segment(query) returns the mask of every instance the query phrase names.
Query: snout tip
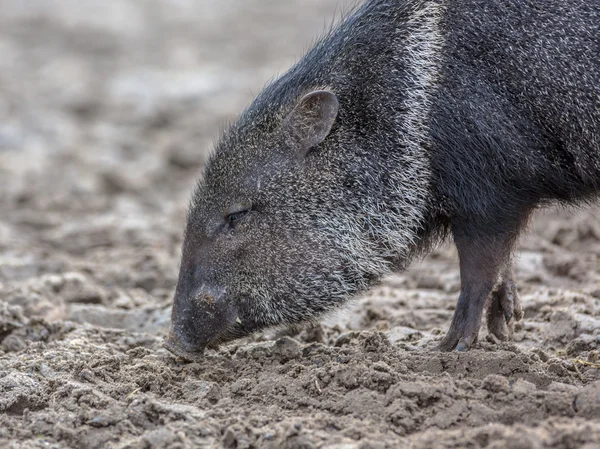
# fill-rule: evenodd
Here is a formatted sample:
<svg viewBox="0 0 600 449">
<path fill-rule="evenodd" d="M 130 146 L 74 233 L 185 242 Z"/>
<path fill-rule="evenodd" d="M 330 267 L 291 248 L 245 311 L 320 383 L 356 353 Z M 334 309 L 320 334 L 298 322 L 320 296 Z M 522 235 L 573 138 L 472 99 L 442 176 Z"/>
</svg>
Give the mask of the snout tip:
<svg viewBox="0 0 600 449">
<path fill-rule="evenodd" d="M 171 337 L 167 337 L 163 342 L 163 347 L 176 356 L 189 362 L 198 362 L 202 360 L 204 352 L 204 348 L 197 350 L 193 351 L 185 350 L 175 341 Z"/>
</svg>

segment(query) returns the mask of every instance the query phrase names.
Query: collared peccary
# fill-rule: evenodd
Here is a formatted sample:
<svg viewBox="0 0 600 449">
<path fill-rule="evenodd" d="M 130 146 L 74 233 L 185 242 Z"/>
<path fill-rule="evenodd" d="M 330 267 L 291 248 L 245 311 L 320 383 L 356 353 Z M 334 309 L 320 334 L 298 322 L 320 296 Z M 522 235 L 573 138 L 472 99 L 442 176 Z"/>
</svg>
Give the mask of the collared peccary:
<svg viewBox="0 0 600 449">
<path fill-rule="evenodd" d="M 285 325 L 315 319 L 369 288 L 387 273 L 405 269 L 408 263 L 451 234 L 458 250 L 462 288 L 450 329 L 440 345 L 442 350 L 467 350 L 477 339 L 484 308 L 488 304 L 487 324 L 491 334 L 503 340 L 522 314 L 511 272 L 511 251 L 532 210 L 550 203 L 576 204 L 593 201 L 600 192 L 600 0 L 368 0 L 331 30 L 289 71 L 266 87 L 219 141 L 191 201 L 183 246 L 181 268 L 173 306 L 171 330 L 165 346 L 176 354 L 192 360 L 205 349 L 269 326 Z"/>
</svg>

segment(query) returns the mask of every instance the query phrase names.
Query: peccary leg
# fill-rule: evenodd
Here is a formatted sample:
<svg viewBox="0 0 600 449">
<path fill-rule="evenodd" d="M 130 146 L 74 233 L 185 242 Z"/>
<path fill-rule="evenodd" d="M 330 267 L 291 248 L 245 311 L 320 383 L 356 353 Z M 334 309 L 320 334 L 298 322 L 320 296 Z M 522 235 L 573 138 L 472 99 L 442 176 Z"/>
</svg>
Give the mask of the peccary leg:
<svg viewBox="0 0 600 449">
<path fill-rule="evenodd" d="M 513 280 L 511 264 L 508 264 L 503 271 L 501 280 L 492 293 L 490 297 L 490 301 L 487 312 L 487 324 L 490 335 L 501 341 L 512 340 L 514 332 L 514 328 L 515 322 L 520 320 L 523 315 L 516 285 Z"/>
<path fill-rule="evenodd" d="M 461 290 L 456 309 L 448 332 L 440 344 L 440 349 L 444 351 L 450 351 L 454 349 L 465 352 L 477 339 L 481 323 L 484 308 L 487 299 L 496 285 L 500 274 L 509 257 L 513 239 L 511 236 L 480 238 L 470 236 L 464 232 L 458 232 L 454 230 L 454 238 L 460 261 Z"/>
</svg>

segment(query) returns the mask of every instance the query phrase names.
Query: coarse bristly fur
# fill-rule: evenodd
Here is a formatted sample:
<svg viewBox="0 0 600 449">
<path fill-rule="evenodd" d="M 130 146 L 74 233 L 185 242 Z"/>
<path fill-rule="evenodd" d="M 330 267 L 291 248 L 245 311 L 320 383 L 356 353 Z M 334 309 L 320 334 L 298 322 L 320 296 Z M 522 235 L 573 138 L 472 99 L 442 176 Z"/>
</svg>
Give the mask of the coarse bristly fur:
<svg viewBox="0 0 600 449">
<path fill-rule="evenodd" d="M 600 191 L 600 0 L 438 0 L 368 0 L 333 28 L 288 72 L 267 86 L 218 142 L 191 202 L 167 348 L 188 359 L 208 347 L 271 326 L 312 320 L 369 288 L 388 272 L 403 270 L 411 260 L 451 233 L 459 253 L 462 288 L 454 318 L 440 348 L 465 350 L 476 341 L 485 303 L 489 303 L 488 324 L 491 333 L 501 339 L 521 313 L 510 270 L 512 247 L 533 208 L 552 202 L 570 204 L 593 201 Z"/>
</svg>

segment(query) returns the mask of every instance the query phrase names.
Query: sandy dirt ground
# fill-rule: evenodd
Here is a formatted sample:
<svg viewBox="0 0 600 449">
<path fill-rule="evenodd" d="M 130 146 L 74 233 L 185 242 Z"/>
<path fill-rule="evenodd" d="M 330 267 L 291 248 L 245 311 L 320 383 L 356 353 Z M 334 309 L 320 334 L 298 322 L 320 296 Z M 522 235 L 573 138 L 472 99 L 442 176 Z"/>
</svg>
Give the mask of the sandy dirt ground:
<svg viewBox="0 0 600 449">
<path fill-rule="evenodd" d="M 337 0 L 234 0 L 0 0 L 0 448 L 286 448 L 290 449 L 473 448 L 600 448 L 600 209 L 540 212 L 521 241 L 516 273 L 526 315 L 511 343 L 493 345 L 482 331 L 481 343 L 468 353 L 441 353 L 430 350 L 448 327 L 459 289 L 456 255 L 452 246 L 442 247 L 401 275 L 393 276 L 369 294 L 313 327 L 294 331 L 270 331 L 210 352 L 201 363 L 183 363 L 162 349 L 177 274 L 184 217 L 191 189 L 218 132 L 249 102 L 267 80 L 291 65 L 340 9 Z"/>
</svg>

